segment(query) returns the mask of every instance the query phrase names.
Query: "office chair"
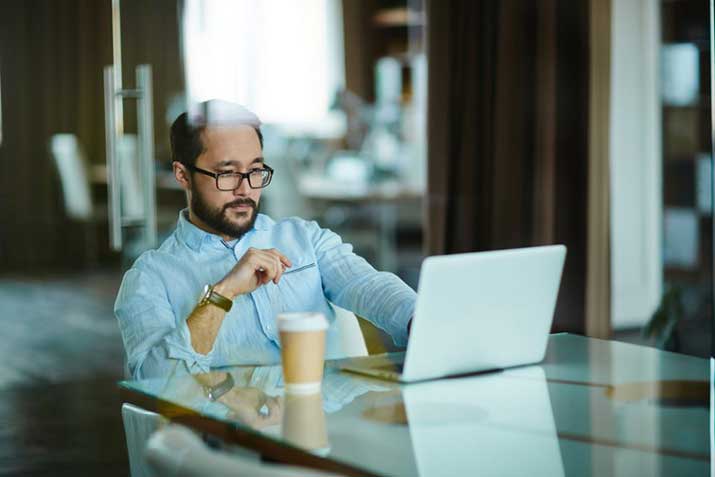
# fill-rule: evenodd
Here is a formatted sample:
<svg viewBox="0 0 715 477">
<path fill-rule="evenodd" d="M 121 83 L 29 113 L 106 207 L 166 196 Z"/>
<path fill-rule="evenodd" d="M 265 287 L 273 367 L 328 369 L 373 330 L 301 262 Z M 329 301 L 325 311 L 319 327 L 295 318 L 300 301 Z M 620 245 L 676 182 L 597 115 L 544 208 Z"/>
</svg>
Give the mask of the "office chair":
<svg viewBox="0 0 715 477">
<path fill-rule="evenodd" d="M 335 323 L 339 330 L 340 334 L 340 338 L 341 356 L 336 356 L 336 358 L 351 357 L 367 356 L 368 352 L 365 340 L 357 318 L 355 314 L 334 304 L 331 304 L 335 312 L 336 318 Z"/>
<path fill-rule="evenodd" d="M 124 427 L 130 467 L 130 473 L 131 477 L 152 477 L 154 475 L 145 464 L 143 457 L 144 450 L 150 437 L 161 426 L 169 422 L 168 420 L 160 415 L 127 403 L 122 404 L 122 416 Z"/>
</svg>

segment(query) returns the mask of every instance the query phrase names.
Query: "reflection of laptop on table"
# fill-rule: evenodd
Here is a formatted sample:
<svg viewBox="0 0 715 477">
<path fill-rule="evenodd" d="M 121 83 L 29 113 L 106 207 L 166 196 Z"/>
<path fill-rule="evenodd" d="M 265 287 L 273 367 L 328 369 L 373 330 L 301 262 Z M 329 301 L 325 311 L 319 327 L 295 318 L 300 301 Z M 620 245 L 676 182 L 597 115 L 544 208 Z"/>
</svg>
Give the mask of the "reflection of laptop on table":
<svg viewBox="0 0 715 477">
<path fill-rule="evenodd" d="M 557 477 L 565 475 L 559 442 L 544 372 L 539 366 L 523 368 L 517 376 L 507 372 L 471 378 L 435 381 L 403 387 L 402 392 L 415 459 L 416 474 L 422 477 L 482 475 L 487 476 L 544 476 Z"/>
<path fill-rule="evenodd" d="M 340 364 L 341 369 L 403 382 L 409 382 L 535 363 L 543 359 L 554 312 L 566 251 L 563 245 L 429 257 L 422 264 L 415 315 L 406 352 L 349 359 Z"/>
</svg>

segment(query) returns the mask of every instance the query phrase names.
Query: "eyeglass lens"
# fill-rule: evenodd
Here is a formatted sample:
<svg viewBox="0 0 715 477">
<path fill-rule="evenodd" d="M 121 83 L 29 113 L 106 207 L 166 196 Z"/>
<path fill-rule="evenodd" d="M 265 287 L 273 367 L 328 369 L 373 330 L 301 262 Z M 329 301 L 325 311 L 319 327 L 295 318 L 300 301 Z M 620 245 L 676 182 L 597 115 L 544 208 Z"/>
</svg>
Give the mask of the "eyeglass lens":
<svg viewBox="0 0 715 477">
<path fill-rule="evenodd" d="M 248 175 L 249 185 L 253 188 L 261 188 L 267 186 L 270 180 L 270 171 L 263 169 L 265 170 L 259 170 L 253 171 Z M 218 177 L 218 188 L 221 190 L 234 190 L 239 187 L 242 179 L 242 176 L 238 174 L 223 174 Z"/>
</svg>

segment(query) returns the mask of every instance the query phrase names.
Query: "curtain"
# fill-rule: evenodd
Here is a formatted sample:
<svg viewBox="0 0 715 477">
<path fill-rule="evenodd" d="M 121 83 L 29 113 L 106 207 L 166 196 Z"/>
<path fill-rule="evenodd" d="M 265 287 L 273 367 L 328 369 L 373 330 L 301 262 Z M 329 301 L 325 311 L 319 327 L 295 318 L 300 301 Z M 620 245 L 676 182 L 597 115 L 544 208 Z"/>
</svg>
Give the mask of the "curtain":
<svg viewBox="0 0 715 477">
<path fill-rule="evenodd" d="M 427 2 L 427 49 L 429 69 L 428 111 L 428 172 L 426 251 L 429 255 L 562 243 L 569 248 L 554 323 L 555 331 L 586 332 L 587 246 L 596 221 L 589 220 L 589 200 L 603 200 L 602 196 L 589 197 L 590 121 L 604 117 L 590 117 L 590 3 L 565 0 L 434 0 Z M 607 255 L 595 257 L 598 262 L 610 260 Z M 607 179 L 607 168 L 601 171 L 600 180 Z M 603 278 L 597 283 L 591 280 L 592 286 L 603 286 Z"/>
<path fill-rule="evenodd" d="M 2 73 L 3 143 L 0 147 L 0 163 L 4 166 L 0 178 L 0 269 L 25 269 L 37 265 L 71 266 L 82 251 L 73 245 L 82 237 L 76 228 L 69 227 L 64 214 L 59 181 L 48 151 L 48 144 L 51 134 L 67 132 L 76 134 L 84 144 L 89 157 L 103 156 L 103 115 L 101 65 L 111 63 L 111 44 L 109 2 L 79 1 L 0 1 L 0 69 Z"/>
<path fill-rule="evenodd" d="M 3 143 L 0 147 L 0 164 L 4 165 L 0 179 L 0 270 L 75 269 L 85 263 L 88 246 L 85 231 L 65 215 L 58 175 L 49 153 L 48 145 L 51 135 L 59 133 L 74 133 L 83 145 L 88 159 L 93 164 L 105 164 L 104 104 L 103 99 L 103 67 L 112 63 L 111 1 L 88 0 L 9 0 L 0 2 L 0 69 L 2 84 Z M 158 158 L 168 153 L 168 128 L 163 115 L 170 98 L 183 90 L 183 77 L 179 58 L 177 10 L 176 0 L 146 1 L 140 0 L 122 0 L 123 79 L 127 88 L 135 85 L 134 68 L 139 62 L 153 65 L 156 150 Z M 117 258 L 109 255 L 106 223 L 97 225 L 99 236 L 93 235 L 106 252 L 108 261 Z M 127 132 L 136 131 L 136 109 L 126 101 L 125 114 Z M 96 202 L 106 204 L 106 189 L 95 188 Z"/>
</svg>

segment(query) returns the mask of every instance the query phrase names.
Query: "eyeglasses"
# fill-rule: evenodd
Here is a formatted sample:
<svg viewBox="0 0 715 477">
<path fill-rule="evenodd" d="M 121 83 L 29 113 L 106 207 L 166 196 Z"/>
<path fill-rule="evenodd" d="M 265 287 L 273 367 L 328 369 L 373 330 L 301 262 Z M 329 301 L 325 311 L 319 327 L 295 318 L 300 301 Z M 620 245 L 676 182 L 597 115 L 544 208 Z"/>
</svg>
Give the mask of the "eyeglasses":
<svg viewBox="0 0 715 477">
<path fill-rule="evenodd" d="M 196 172 L 215 178 L 217 190 L 225 191 L 232 191 L 239 188 L 244 178 L 248 180 L 249 186 L 253 189 L 258 189 L 266 187 L 270 184 L 274 170 L 266 164 L 261 168 L 253 169 L 245 173 L 237 172 L 214 173 L 194 166 L 188 166 L 188 168 Z"/>
</svg>

